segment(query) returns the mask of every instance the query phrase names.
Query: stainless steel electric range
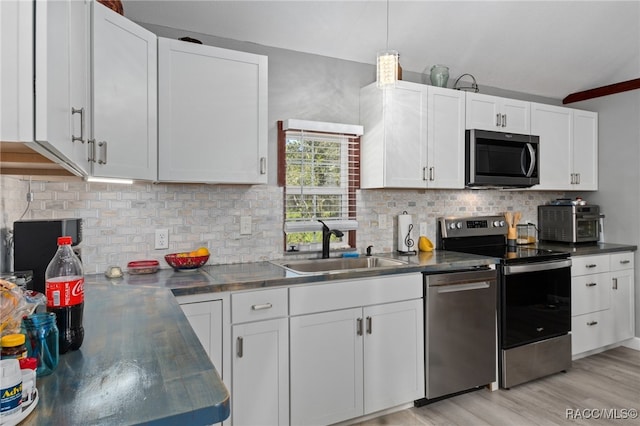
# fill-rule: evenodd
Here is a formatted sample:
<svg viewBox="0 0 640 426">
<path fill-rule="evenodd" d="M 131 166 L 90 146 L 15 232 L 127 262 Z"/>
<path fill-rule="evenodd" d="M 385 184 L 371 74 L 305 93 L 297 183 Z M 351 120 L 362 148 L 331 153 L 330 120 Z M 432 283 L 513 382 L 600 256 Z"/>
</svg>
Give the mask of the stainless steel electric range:
<svg viewBox="0 0 640 426">
<path fill-rule="evenodd" d="M 507 225 L 503 216 L 473 216 L 475 217 L 439 218 L 437 230 L 437 248 L 500 258 L 497 312 L 499 382 L 501 387 L 506 388 L 541 377 L 569 369 L 571 365 L 571 262 L 569 253 L 538 249 L 535 245 L 509 246 L 506 239 Z"/>
</svg>

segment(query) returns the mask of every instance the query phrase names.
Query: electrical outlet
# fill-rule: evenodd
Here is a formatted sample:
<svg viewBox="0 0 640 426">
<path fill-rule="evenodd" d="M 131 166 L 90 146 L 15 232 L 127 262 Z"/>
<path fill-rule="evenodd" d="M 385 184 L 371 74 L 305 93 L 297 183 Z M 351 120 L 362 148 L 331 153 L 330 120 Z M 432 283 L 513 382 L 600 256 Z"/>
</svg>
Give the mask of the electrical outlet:
<svg viewBox="0 0 640 426">
<path fill-rule="evenodd" d="M 251 216 L 241 216 L 240 221 L 240 234 L 243 235 L 250 235 L 252 232 L 252 220 Z"/>
<path fill-rule="evenodd" d="M 386 229 L 387 227 L 387 215 L 385 214 L 378 214 L 378 219 L 379 229 Z"/>
<path fill-rule="evenodd" d="M 420 225 L 419 230 L 420 228 L 420 236 L 427 236 L 427 223 L 425 222 L 421 222 Z"/>
<path fill-rule="evenodd" d="M 169 234 L 169 230 L 167 229 L 156 229 L 155 232 L 155 249 L 168 249 L 169 247 L 169 240 L 168 242 Z"/>
</svg>

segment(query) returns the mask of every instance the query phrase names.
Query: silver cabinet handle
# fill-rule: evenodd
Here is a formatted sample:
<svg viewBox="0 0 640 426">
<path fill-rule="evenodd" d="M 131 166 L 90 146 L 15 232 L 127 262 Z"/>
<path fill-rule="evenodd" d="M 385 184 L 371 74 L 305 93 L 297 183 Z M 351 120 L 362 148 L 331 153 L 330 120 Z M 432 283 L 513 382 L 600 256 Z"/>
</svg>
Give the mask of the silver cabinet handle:
<svg viewBox="0 0 640 426">
<path fill-rule="evenodd" d="M 237 336 L 237 349 L 236 347 L 237 353 L 236 351 L 238 359 L 243 357 L 243 339 L 240 335 L 238 338 Z"/>
<path fill-rule="evenodd" d="M 574 184 L 576 183 L 575 174 L 576 173 L 571 173 L 571 180 L 570 178 L 571 182 L 569 183 Z"/>
<path fill-rule="evenodd" d="M 101 141 L 103 142 L 98 142 L 98 146 L 101 150 L 102 156 L 101 154 L 98 158 L 98 164 L 107 164 L 107 142 L 105 141 Z"/>
<path fill-rule="evenodd" d="M 357 321 L 357 334 L 358 336 L 362 336 L 363 335 L 362 324 L 362 318 L 358 318 Z"/>
<path fill-rule="evenodd" d="M 90 139 L 87 141 L 88 147 L 88 161 L 91 162 L 95 162 L 95 139 Z"/>
<path fill-rule="evenodd" d="M 264 310 L 272 308 L 273 305 L 270 303 L 263 303 L 265 304 L 259 304 L 253 305 L 252 304 L 251 309 L 255 311 L 261 310 Z"/>
<path fill-rule="evenodd" d="M 260 160 L 260 174 L 266 174 L 267 172 L 267 166 L 266 157 L 261 157 Z"/>
<path fill-rule="evenodd" d="M 598 322 L 596 321 L 589 321 L 591 322 L 587 322 L 588 327 L 589 326 L 593 326 L 598 324 Z"/>
<path fill-rule="evenodd" d="M 580 184 L 580 173 L 576 173 L 576 184 Z"/>
<path fill-rule="evenodd" d="M 586 283 L 586 287 L 592 287 L 597 285 L 597 283 L 593 282 L 589 283 Z"/>
<path fill-rule="evenodd" d="M 72 142 L 74 142 L 78 141 L 82 143 L 84 143 L 84 137 L 85 121 L 84 108 L 77 109 L 73 107 L 72 108 L 72 115 L 75 114 L 80 114 L 80 136 L 78 137 L 72 134 Z"/>
<path fill-rule="evenodd" d="M 430 181 L 434 181 L 435 179 L 435 172 L 434 167 L 430 167 L 429 170 L 429 179 Z"/>
<path fill-rule="evenodd" d="M 597 264 L 588 264 L 587 263 L 586 268 L 593 268 L 597 267 Z"/>
<path fill-rule="evenodd" d="M 613 278 L 613 289 L 616 290 L 618 289 L 618 280 L 617 278 Z"/>
<path fill-rule="evenodd" d="M 507 125 L 507 116 L 508 115 L 504 114 L 502 116 L 502 127 L 506 127 Z"/>
<path fill-rule="evenodd" d="M 496 125 L 497 127 L 501 127 L 501 114 L 497 113 L 499 114 L 496 114 Z"/>
<path fill-rule="evenodd" d="M 620 263 L 621 264 L 629 264 L 630 262 L 630 260 L 624 259 L 625 260 L 621 260 Z"/>
<path fill-rule="evenodd" d="M 372 319 L 369 315 L 366 319 L 366 330 L 367 334 L 372 334 Z"/>
</svg>

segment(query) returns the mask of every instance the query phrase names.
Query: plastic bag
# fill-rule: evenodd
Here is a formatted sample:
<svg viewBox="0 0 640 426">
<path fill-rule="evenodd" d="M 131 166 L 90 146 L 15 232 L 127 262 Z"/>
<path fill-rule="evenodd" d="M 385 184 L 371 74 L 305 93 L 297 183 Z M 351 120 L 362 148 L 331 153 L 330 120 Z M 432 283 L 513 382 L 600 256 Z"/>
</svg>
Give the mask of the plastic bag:
<svg viewBox="0 0 640 426">
<path fill-rule="evenodd" d="M 44 294 L 30 290 L 25 290 L 13 283 L 0 279 L 0 337 L 9 334 L 19 333 L 23 317 L 32 314 L 36 309 L 40 305 L 46 306 L 46 297 Z"/>
</svg>

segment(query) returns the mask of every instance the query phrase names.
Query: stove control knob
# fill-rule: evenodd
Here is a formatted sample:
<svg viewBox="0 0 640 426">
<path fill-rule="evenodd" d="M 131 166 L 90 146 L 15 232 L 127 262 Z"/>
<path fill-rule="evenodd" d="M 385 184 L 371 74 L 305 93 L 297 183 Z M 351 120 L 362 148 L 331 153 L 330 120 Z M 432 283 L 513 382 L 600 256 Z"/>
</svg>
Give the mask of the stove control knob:
<svg viewBox="0 0 640 426">
<path fill-rule="evenodd" d="M 452 223 L 449 224 L 449 228 L 453 230 L 454 229 L 456 228 L 456 224 L 452 222 Z"/>
<path fill-rule="evenodd" d="M 458 229 L 462 229 L 462 225 L 463 226 L 461 222 L 457 222 L 459 223 L 456 223 L 456 228 Z"/>
<path fill-rule="evenodd" d="M 505 223 L 504 221 L 499 221 L 497 220 L 493 222 L 493 226 L 496 227 L 502 227 L 506 224 Z"/>
</svg>

